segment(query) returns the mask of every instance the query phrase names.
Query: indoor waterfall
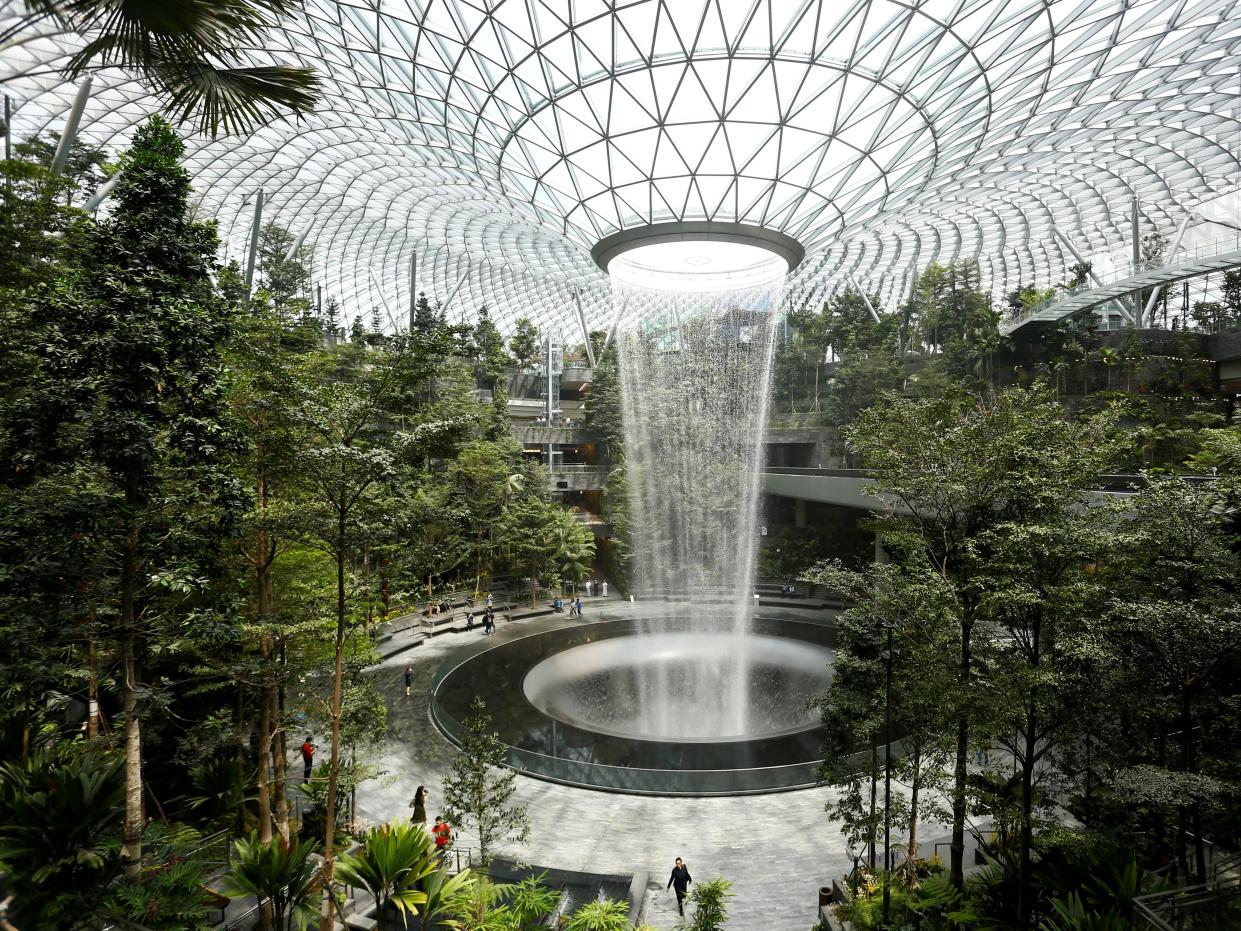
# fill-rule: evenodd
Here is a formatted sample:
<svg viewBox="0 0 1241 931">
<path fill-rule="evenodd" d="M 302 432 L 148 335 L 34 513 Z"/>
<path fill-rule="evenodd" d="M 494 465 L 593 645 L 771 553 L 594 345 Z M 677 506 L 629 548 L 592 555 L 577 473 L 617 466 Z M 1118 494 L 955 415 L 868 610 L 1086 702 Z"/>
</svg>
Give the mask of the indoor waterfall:
<svg viewBox="0 0 1241 931">
<path fill-rule="evenodd" d="M 639 688 L 650 732 L 671 735 L 684 732 L 672 719 L 687 712 L 687 701 L 704 735 L 737 737 L 748 733 L 752 671 L 747 646 L 759 530 L 759 496 L 775 331 L 786 266 L 768 256 L 739 280 L 725 276 L 728 286 L 709 290 L 670 290 L 638 281 L 642 266 L 611 269 L 614 302 L 625 309 L 625 324 L 617 336 L 633 556 L 632 585 L 638 599 L 669 597 L 689 604 L 702 632 L 726 630 L 733 638 L 732 650 L 705 652 L 700 663 L 655 664 Z"/>
</svg>

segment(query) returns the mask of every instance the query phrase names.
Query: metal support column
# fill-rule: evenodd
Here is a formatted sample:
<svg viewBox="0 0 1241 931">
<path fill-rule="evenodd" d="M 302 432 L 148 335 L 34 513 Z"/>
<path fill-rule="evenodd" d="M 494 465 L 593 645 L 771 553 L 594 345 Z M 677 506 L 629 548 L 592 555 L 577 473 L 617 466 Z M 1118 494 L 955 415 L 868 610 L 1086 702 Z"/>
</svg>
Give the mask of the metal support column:
<svg viewBox="0 0 1241 931">
<path fill-rule="evenodd" d="M 595 368 L 595 357 L 585 316 L 580 291 L 575 289 L 573 295 L 575 305 L 579 322 L 582 332 L 585 344 L 586 352 L 589 364 L 592 370 Z"/>
<path fill-rule="evenodd" d="M 861 296 L 874 322 L 878 323 L 881 322 L 877 312 L 866 293 L 852 276 L 848 276 L 848 281 Z"/>
<path fill-rule="evenodd" d="M 252 294 L 254 277 L 261 227 L 264 202 L 264 193 L 261 188 L 256 195 L 254 215 L 247 260 L 245 279 L 247 301 Z"/>
<path fill-rule="evenodd" d="M 603 347 L 605 351 L 614 339 L 620 321 L 626 308 L 628 301 L 628 297 L 626 296 L 617 301 L 616 308 Z"/>
<path fill-rule="evenodd" d="M 1053 227 L 1053 233 L 1061 242 L 1080 265 L 1085 266 L 1089 264 L 1064 233 L 1057 228 Z M 1113 300 L 1110 305 L 1117 310 L 1125 321 L 1132 324 L 1133 318 L 1128 309 L 1118 300 Z M 1087 274 L 1097 287 L 1103 287 L 1103 282 L 1091 267 Z"/>
<path fill-rule="evenodd" d="M 391 309 L 387 301 L 380 283 L 372 267 L 368 269 L 369 277 L 378 294 L 379 298 L 389 322 L 395 334 L 397 328 Z"/>
<path fill-rule="evenodd" d="M 4 97 L 4 157 L 6 161 L 11 160 L 12 156 L 11 149 L 11 129 L 12 117 L 11 98 L 7 93 Z"/>
<path fill-rule="evenodd" d="M 102 183 L 91 196 L 83 204 L 83 210 L 88 213 L 94 211 L 108 198 L 119 182 L 121 175 L 120 171 L 118 171 Z"/>
<path fill-rule="evenodd" d="M 1135 194 L 1131 202 L 1131 249 L 1133 273 L 1137 274 L 1141 269 L 1141 249 L 1138 200 Z M 1140 329 L 1144 326 L 1142 298 L 1142 293 L 1139 289 L 1134 295 L 1134 327 Z"/>
<path fill-rule="evenodd" d="M 87 76 L 80 87 L 68 116 L 57 147 L 50 169 L 52 174 L 60 174 L 67 163 L 72 145 L 76 139 L 82 115 L 90 96 L 92 84 L 92 78 Z"/>
<path fill-rule="evenodd" d="M 286 253 L 284 257 L 285 262 L 291 261 L 296 255 L 298 251 L 303 245 L 310 231 L 312 224 L 308 223 L 299 235 L 295 239 Z"/>
<path fill-rule="evenodd" d="M 467 264 L 466 270 L 462 272 L 444 304 L 441 308 L 441 312 L 446 315 L 448 308 L 456 297 L 459 291 L 465 283 L 471 270 Z"/>
<path fill-rule="evenodd" d="M 416 246 L 410 258 L 409 277 L 409 312 L 408 327 L 411 334 L 413 333 L 416 315 L 417 299 L 416 278 L 417 262 L 417 251 Z"/>
<path fill-rule="evenodd" d="M 1166 265 L 1171 263 L 1175 254 L 1180 247 L 1182 240 L 1193 214 L 1187 214 L 1182 220 L 1176 232 L 1172 244 L 1164 256 L 1162 264 Z M 1162 287 L 1156 287 L 1152 291 L 1145 307 L 1144 315 L 1149 320 L 1162 291 Z"/>
</svg>

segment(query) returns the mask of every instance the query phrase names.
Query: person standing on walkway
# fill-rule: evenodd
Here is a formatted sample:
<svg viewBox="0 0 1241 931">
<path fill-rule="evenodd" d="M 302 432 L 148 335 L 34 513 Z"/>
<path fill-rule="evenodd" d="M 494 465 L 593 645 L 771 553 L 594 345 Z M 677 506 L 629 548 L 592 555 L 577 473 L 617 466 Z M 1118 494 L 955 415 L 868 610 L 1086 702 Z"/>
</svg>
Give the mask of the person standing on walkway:
<svg viewBox="0 0 1241 931">
<path fill-rule="evenodd" d="M 581 617 L 583 612 L 582 611 L 582 602 L 579 596 L 574 603 L 574 611 L 577 617 Z"/>
<path fill-rule="evenodd" d="M 425 827 L 427 820 L 427 814 L 425 805 L 428 794 L 425 786 L 419 784 L 409 806 L 414 810 L 411 816 L 411 822 Z"/>
<path fill-rule="evenodd" d="M 679 914 L 684 917 L 683 903 L 687 893 L 687 888 L 692 879 L 681 858 L 677 856 L 667 887 L 674 887 L 676 896 Z"/>
<path fill-rule="evenodd" d="M 304 781 L 308 781 L 311 777 L 313 766 L 314 753 L 319 748 L 312 741 L 312 736 L 308 734 L 305 739 L 300 749 L 304 765 Z"/>
<path fill-rule="evenodd" d="M 407 698 L 411 697 L 411 690 L 413 682 L 413 674 L 412 665 L 406 665 L 403 676 L 404 674 L 405 697 Z"/>
<path fill-rule="evenodd" d="M 601 582 L 601 596 L 606 598 L 608 595 L 608 583 L 606 579 Z"/>
<path fill-rule="evenodd" d="M 484 634 L 488 636 L 494 634 L 495 630 L 494 614 L 488 613 L 485 617 Z"/>
<path fill-rule="evenodd" d="M 493 605 L 493 597 L 491 593 L 488 593 L 486 597 L 486 607 L 489 612 Z"/>
<path fill-rule="evenodd" d="M 437 853 L 442 861 L 447 852 L 451 843 L 452 835 L 451 825 L 440 815 L 435 820 L 435 824 L 432 830 L 434 838 Z"/>
</svg>

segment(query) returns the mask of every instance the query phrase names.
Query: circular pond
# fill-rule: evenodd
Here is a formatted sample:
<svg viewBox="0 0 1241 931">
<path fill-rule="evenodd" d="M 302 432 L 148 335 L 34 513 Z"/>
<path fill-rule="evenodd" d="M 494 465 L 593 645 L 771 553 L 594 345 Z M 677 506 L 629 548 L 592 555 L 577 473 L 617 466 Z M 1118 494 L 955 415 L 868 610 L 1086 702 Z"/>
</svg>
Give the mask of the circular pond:
<svg viewBox="0 0 1241 931">
<path fill-rule="evenodd" d="M 508 764 L 528 774 L 567 783 L 626 792 L 701 795 L 768 791 L 814 785 L 821 757 L 821 723 L 806 701 L 830 682 L 834 631 L 828 618 L 812 620 L 764 614 L 753 619 L 751 634 L 741 637 L 691 618 L 629 619 L 587 623 L 543 622 L 487 639 L 447 661 L 437 674 L 432 691 L 432 716 L 439 728 L 458 743 L 474 696 L 482 698 L 498 735 L 508 747 Z M 744 690 L 744 701 L 728 700 L 736 689 Z"/>
</svg>

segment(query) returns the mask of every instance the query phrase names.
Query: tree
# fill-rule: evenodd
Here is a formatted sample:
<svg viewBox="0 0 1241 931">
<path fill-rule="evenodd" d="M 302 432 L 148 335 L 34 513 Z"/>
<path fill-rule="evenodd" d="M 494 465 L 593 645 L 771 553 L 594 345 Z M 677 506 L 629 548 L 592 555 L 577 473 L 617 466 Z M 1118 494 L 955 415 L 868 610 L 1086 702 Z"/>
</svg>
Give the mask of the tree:
<svg viewBox="0 0 1241 931">
<path fill-rule="evenodd" d="M 976 684 L 980 656 L 989 654 L 995 642 L 989 635 L 982 582 L 988 551 L 980 547 L 980 534 L 1006 523 L 1035 523 L 1062 512 L 1113 453 L 1113 445 L 1098 439 L 1109 435 L 1109 418 L 1102 415 L 1085 424 L 1068 422 L 1058 407 L 1040 396 L 1012 389 L 992 394 L 957 393 L 923 401 L 899 400 L 863 413 L 847 435 L 872 472 L 892 530 L 908 536 L 907 551 L 943 579 L 948 593 L 955 630 L 951 642 L 956 657 L 954 684 L 944 699 L 955 720 L 955 763 L 951 793 L 953 829 L 950 874 L 954 887 L 962 888 L 965 820 L 968 808 L 967 764 L 972 732 L 991 713 Z"/>
<path fill-rule="evenodd" d="M 425 904 L 428 896 L 418 888 L 431 873 L 440 868 L 432 839 L 423 826 L 403 821 L 395 821 L 389 824 L 371 828 L 358 854 L 341 856 L 337 871 L 338 877 L 347 883 L 364 888 L 374 897 L 380 928 L 397 927 L 393 917 L 400 917 L 400 927 L 408 926 L 408 916 L 417 914 L 418 906 Z"/>
<path fill-rule="evenodd" d="M 695 907 L 694 914 L 690 924 L 691 931 L 720 931 L 727 922 L 727 899 L 733 897 L 731 890 L 732 883 L 722 876 L 709 881 L 697 883 L 689 896 Z"/>
<path fill-rule="evenodd" d="M 413 325 L 413 329 L 425 335 L 431 334 L 435 329 L 437 325 L 436 317 L 424 292 L 420 292 L 416 301 Z"/>
<path fill-rule="evenodd" d="M 259 290 L 266 292 L 277 311 L 291 318 L 305 315 L 309 310 L 308 292 L 311 281 L 310 266 L 313 256 L 310 246 L 300 245 L 295 249 L 296 237 L 285 228 L 270 220 L 261 228 L 258 254 Z"/>
<path fill-rule="evenodd" d="M 1221 292 L 1229 323 L 1233 326 L 1241 325 L 1241 270 L 1233 269 L 1225 274 L 1222 285 Z"/>
<path fill-rule="evenodd" d="M 509 338 L 508 348 L 519 371 L 525 371 L 535 366 L 539 362 L 541 341 L 538 329 L 533 322 L 524 316 L 517 319 L 513 335 Z"/>
<path fill-rule="evenodd" d="M 517 467 L 519 449 L 515 441 L 495 442 L 476 440 L 463 447 L 451 466 L 451 473 L 460 501 L 459 507 L 465 514 L 471 530 L 475 560 L 475 591 L 480 592 L 486 552 L 491 546 L 496 527 L 510 498 L 521 488 L 521 474 Z"/>
<path fill-rule="evenodd" d="M 318 80 L 311 69 L 282 65 L 242 67 L 242 49 L 290 8 L 281 0 L 245 0 L 232 5 L 225 17 L 212 7 L 185 2 L 149 7 L 134 4 L 120 8 L 100 0 L 68 4 L 42 0 L 31 4 L 11 28 L 0 33 L 0 46 L 6 46 L 18 35 L 43 24 L 91 38 L 82 49 L 66 61 L 63 73 L 72 78 L 90 70 L 116 66 L 137 72 L 165 98 L 168 110 L 182 123 L 189 122 L 201 133 L 243 133 L 269 123 L 287 111 L 297 114 L 309 112 L 318 100 Z"/>
<path fill-rule="evenodd" d="M 122 657 L 127 789 L 125 852 L 127 873 L 137 875 L 144 825 L 142 770 L 143 661 L 148 638 L 159 624 L 170 621 L 169 606 L 196 598 L 205 579 L 191 554 L 209 550 L 188 545 L 191 538 L 225 531 L 239 503 L 238 486 L 224 470 L 235 445 L 226 428 L 219 377 L 222 352 L 234 320 L 212 282 L 216 241 L 213 227 L 189 221 L 189 176 L 178 163 L 184 147 L 168 125 L 156 117 L 140 128 L 121 166 L 112 215 L 82 233 L 83 264 L 66 289 L 50 294 L 46 308 L 47 377 L 60 403 L 49 412 L 80 439 L 76 454 L 100 490 L 100 541 L 118 597 L 115 630 Z M 211 508 L 210 519 L 193 519 Z"/>
<path fill-rule="evenodd" d="M 501 539 L 514 565 L 529 574 L 531 607 L 536 607 L 539 575 L 557 553 L 556 529 L 559 525 L 559 507 L 536 494 L 529 494 L 509 504 L 500 523 Z"/>
<path fill-rule="evenodd" d="M 447 819 L 451 823 L 470 827 L 478 839 L 480 861 L 484 868 L 489 864 L 495 847 L 499 843 L 524 841 L 530 829 L 526 808 L 512 803 L 516 787 L 516 773 L 505 765 L 507 748 L 491 728 L 492 723 L 481 698 L 475 697 L 464 721 L 461 748 L 453 761 L 450 774 L 444 778 L 443 789 Z"/>
<path fill-rule="evenodd" d="M 58 192 L 64 195 L 66 205 L 72 204 L 73 200 L 85 191 L 95 189 L 107 179 L 106 162 L 108 158 L 104 149 L 76 137 L 70 146 L 64 167 L 60 173 L 64 183 L 57 185 Z M 18 158 L 36 163 L 50 169 L 60 141 L 60 133 L 49 133 L 46 137 L 40 133 L 13 146 L 13 154 Z"/>
<path fill-rule="evenodd" d="M 1218 713 L 1237 693 L 1238 636 L 1241 629 L 1233 587 L 1241 562 L 1224 525 L 1216 492 L 1208 487 L 1190 485 L 1174 477 L 1150 478 L 1146 487 L 1123 507 L 1116 550 L 1110 555 L 1109 570 L 1117 574 L 1108 642 L 1113 645 L 1112 662 L 1132 672 L 1130 682 L 1145 695 L 1140 711 L 1145 722 L 1132 728 L 1155 736 L 1146 762 L 1118 775 L 1125 796 L 1172 810 L 1176 814 L 1173 844 L 1181 875 L 1205 879 L 1206 863 L 1203 839 L 1206 817 L 1224 795 L 1236 791 L 1235 769 L 1208 763 L 1213 747 L 1217 758 L 1226 757 L 1233 732 Z M 1192 849 L 1193 867 L 1187 861 Z"/>
<path fill-rule="evenodd" d="M 295 844 L 281 837 L 263 844 L 254 835 L 235 841 L 236 858 L 225 882 L 225 893 L 234 896 L 254 896 L 261 902 L 265 900 L 272 904 L 278 931 L 303 931 L 314 922 L 316 890 L 315 886 L 318 870 L 312 855 L 315 849 L 315 841 L 307 840 Z"/>
<path fill-rule="evenodd" d="M 61 759 L 49 752 L 37 753 L 25 762 L 10 761 L 0 765 L 0 862 L 16 896 L 12 917 L 23 929 L 75 928 L 98 913 L 102 899 L 119 866 L 118 835 L 125 815 L 125 779 L 122 760 L 95 753 Z"/>
<path fill-rule="evenodd" d="M 330 890 L 334 869 L 337 787 L 340 771 L 341 727 L 343 713 L 345 640 L 350 628 L 347 581 L 348 565 L 357 552 L 360 523 L 364 522 L 380 485 L 394 475 L 401 457 L 420 454 L 424 440 L 438 432 L 436 426 L 424 425 L 420 433 L 394 434 L 389 428 L 392 409 L 435 373 L 438 361 L 435 343 L 415 333 L 387 345 L 360 381 L 315 385 L 301 406 L 300 414 L 308 441 L 296 464 L 306 481 L 308 502 L 313 507 L 306 515 L 308 536 L 323 545 L 335 561 L 335 620 L 333 689 L 329 712 L 332 736 L 325 818 L 325 896 L 321 919 L 325 929 L 330 920 Z"/>
<path fill-rule="evenodd" d="M 565 931 L 630 931 L 634 925 L 630 919 L 628 903 L 609 899 L 597 899 L 583 905 L 570 916 L 564 927 Z"/>
</svg>

